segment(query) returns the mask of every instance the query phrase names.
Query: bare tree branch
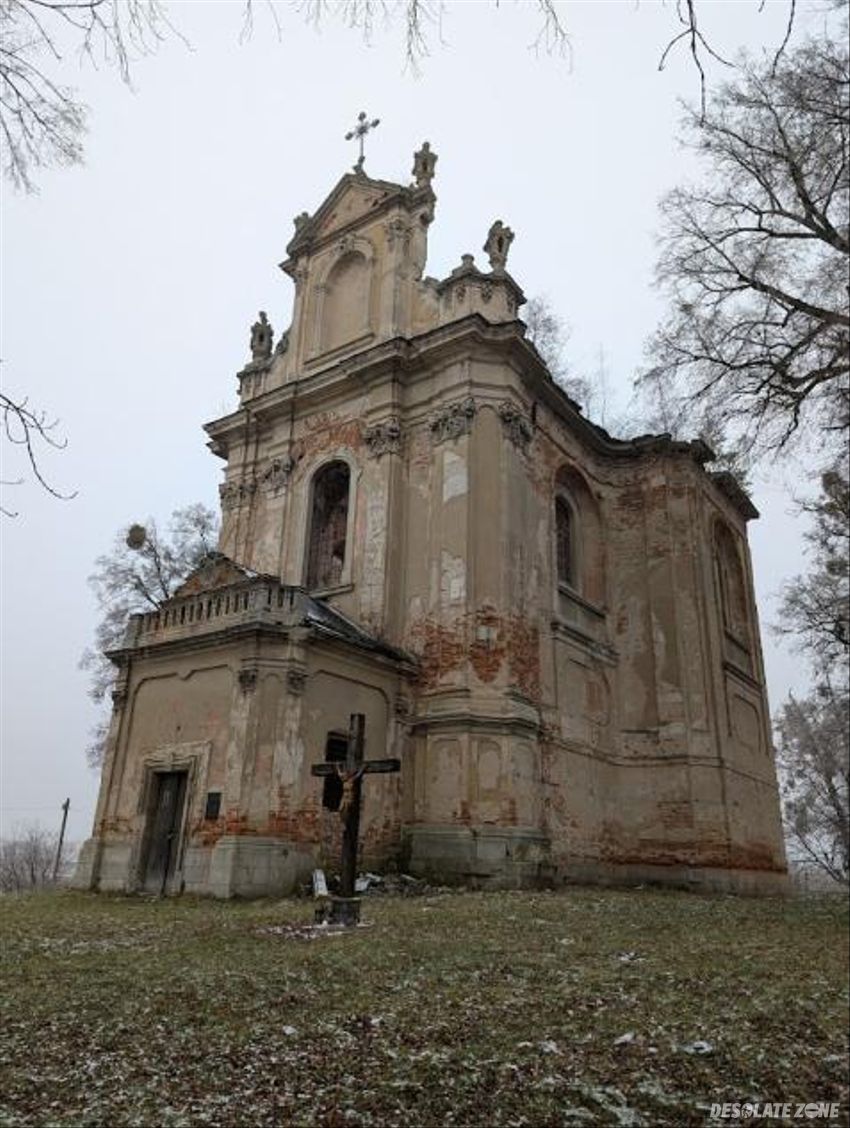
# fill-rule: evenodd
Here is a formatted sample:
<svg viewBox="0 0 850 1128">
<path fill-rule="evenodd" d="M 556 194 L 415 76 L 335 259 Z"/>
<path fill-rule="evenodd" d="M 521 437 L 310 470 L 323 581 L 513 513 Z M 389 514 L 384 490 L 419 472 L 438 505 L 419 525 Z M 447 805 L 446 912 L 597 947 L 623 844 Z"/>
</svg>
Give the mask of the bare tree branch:
<svg viewBox="0 0 850 1128">
<path fill-rule="evenodd" d="M 40 453 L 38 447 L 43 444 L 58 450 L 64 449 L 68 442 L 54 433 L 60 421 L 48 417 L 46 412 L 30 407 L 27 397 L 15 400 L 0 391 L 0 413 L 3 429 L 2 434 L 6 441 L 23 449 L 30 471 L 35 479 L 51 496 L 63 500 L 69 500 L 76 496 L 76 491 L 68 494 L 62 492 L 52 485 L 44 475 L 39 462 Z M 23 484 L 24 478 L 4 480 L 0 485 L 10 486 Z M 0 504 L 0 513 L 6 516 L 17 516 L 17 512 Z"/>
<path fill-rule="evenodd" d="M 845 39 L 824 34 L 769 62 L 744 64 L 738 79 L 722 87 L 703 112 L 690 110 L 686 120 L 688 143 L 705 159 L 705 186 L 680 187 L 669 194 L 662 207 L 664 227 L 657 277 L 670 298 L 670 312 L 649 346 L 653 363 L 640 380 L 644 388 L 664 387 L 683 413 L 697 402 L 707 405 L 712 415 L 756 450 L 776 452 L 798 438 L 839 436 L 850 420 L 850 314 L 847 279 L 850 253 L 848 156 L 850 67 Z"/>
<path fill-rule="evenodd" d="M 64 63 L 65 44 L 94 65 L 105 63 L 116 67 L 123 81 L 129 85 L 132 60 L 155 51 L 167 34 L 181 35 L 170 22 L 162 0 L 80 0 L 66 3 L 50 0 L 2 0 L 0 7 L 0 133 L 4 142 L 3 173 L 20 189 L 35 191 L 34 170 L 52 165 L 72 165 L 82 162 L 82 140 L 86 127 L 86 109 L 72 90 L 47 74 L 42 58 L 55 66 Z"/>
</svg>

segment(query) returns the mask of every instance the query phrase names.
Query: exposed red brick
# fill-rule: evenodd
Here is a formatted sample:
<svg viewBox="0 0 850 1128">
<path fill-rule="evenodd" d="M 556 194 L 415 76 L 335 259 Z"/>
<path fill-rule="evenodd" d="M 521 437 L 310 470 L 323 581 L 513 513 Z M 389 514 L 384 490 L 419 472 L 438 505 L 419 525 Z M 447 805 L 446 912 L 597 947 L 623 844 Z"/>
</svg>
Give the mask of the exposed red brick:
<svg viewBox="0 0 850 1128">
<path fill-rule="evenodd" d="M 493 608 L 483 608 L 458 617 L 448 626 L 432 618 L 416 620 L 410 628 L 409 646 L 420 658 L 420 685 L 426 689 L 436 687 L 449 675 L 461 669 L 468 663 L 479 680 L 488 684 L 494 682 L 506 666 L 509 681 L 535 702 L 540 700 L 540 639 L 538 627 L 517 615 L 500 616 Z"/>
</svg>

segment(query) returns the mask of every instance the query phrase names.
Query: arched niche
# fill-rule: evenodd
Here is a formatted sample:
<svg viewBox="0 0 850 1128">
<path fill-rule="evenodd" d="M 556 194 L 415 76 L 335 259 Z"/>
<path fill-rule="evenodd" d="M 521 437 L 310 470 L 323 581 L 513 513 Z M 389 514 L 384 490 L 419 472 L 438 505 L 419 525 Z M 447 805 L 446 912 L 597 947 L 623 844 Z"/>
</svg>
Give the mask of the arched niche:
<svg viewBox="0 0 850 1128">
<path fill-rule="evenodd" d="M 329 353 L 369 336 L 372 332 L 373 253 L 371 244 L 366 239 L 344 239 L 333 256 L 326 264 L 316 288 L 317 300 L 315 310 L 316 337 L 314 350 L 316 354 Z"/>
</svg>

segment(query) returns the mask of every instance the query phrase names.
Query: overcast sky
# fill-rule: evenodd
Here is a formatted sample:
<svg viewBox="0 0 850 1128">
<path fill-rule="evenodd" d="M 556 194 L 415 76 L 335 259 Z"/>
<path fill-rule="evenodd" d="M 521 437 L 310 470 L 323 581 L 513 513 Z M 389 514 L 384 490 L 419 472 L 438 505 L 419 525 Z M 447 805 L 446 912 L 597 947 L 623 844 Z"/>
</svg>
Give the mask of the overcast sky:
<svg viewBox="0 0 850 1128">
<path fill-rule="evenodd" d="M 592 374 L 603 360 L 620 404 L 626 404 L 646 339 L 662 313 L 661 297 L 651 288 L 658 199 L 694 171 L 693 159 L 677 145 L 678 98 L 698 98 L 698 78 L 683 45 L 659 74 L 659 54 L 676 29 L 674 4 L 621 2 L 564 3 L 562 16 L 571 33 L 572 60 L 530 50 L 540 26 L 533 3 L 449 2 L 441 33 L 417 75 L 405 68 L 401 28 L 376 32 L 372 44 L 332 21 L 317 31 L 284 4 L 281 40 L 259 4 L 252 38 L 240 46 L 241 4 L 193 2 L 172 4 L 173 18 L 192 46 L 173 39 L 134 66 L 134 93 L 106 65 L 96 71 L 66 54 L 60 80 L 78 87 L 91 112 L 84 167 L 41 173 L 39 195 L 19 195 L 3 185 L 2 344 L 4 387 L 60 417 L 67 450 L 43 457 L 43 469 L 58 488 L 79 491 L 74 501 L 55 501 L 33 486 L 3 489 L 4 504 L 20 510 L 16 520 L 2 519 L 2 834 L 27 821 L 58 824 L 60 802 L 71 797 L 70 838 L 89 836 L 98 780 L 85 764 L 86 735 L 98 716 L 77 663 L 92 634 L 97 609 L 85 580 L 119 528 L 200 500 L 214 507 L 223 464 L 206 450 L 202 424 L 236 406 L 236 372 L 248 358 L 249 326 L 262 307 L 278 333 L 289 323 L 292 282 L 278 270 L 296 213 L 313 212 L 357 155 L 343 137 L 362 108 L 382 121 L 367 145 L 367 173 L 408 183 L 414 150 L 427 138 L 438 155 L 436 220 L 430 230 L 429 275 L 443 276 L 469 251 L 478 255 L 491 221 L 500 217 L 516 231 L 509 268 L 528 296 L 543 294 L 572 329 L 568 356 L 576 374 Z M 777 648 L 768 630 L 781 580 L 804 566 L 786 481 L 800 472 L 773 469 L 755 483 L 754 500 L 764 516 L 750 527 L 773 708 L 806 677 L 799 661 Z M 759 15 L 757 1 L 701 2 L 704 28 L 720 53 L 779 44 L 788 6 L 772 0 Z M 16 477 L 16 463 L 7 458 L 2 477 Z"/>
</svg>

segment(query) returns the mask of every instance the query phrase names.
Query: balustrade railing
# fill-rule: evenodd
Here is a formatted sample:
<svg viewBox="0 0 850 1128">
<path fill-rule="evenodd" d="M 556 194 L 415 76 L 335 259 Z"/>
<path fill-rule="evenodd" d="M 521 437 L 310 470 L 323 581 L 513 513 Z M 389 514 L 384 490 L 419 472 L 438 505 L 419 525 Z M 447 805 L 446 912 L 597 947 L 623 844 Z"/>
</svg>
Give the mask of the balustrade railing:
<svg viewBox="0 0 850 1128">
<path fill-rule="evenodd" d="M 244 581 L 224 588 L 171 598 L 158 610 L 132 615 L 128 623 L 124 644 L 129 646 L 153 642 L 168 636 L 216 630 L 239 622 L 259 619 L 291 626 L 303 619 L 306 612 L 305 592 L 300 588 L 281 584 L 265 578 Z"/>
</svg>

